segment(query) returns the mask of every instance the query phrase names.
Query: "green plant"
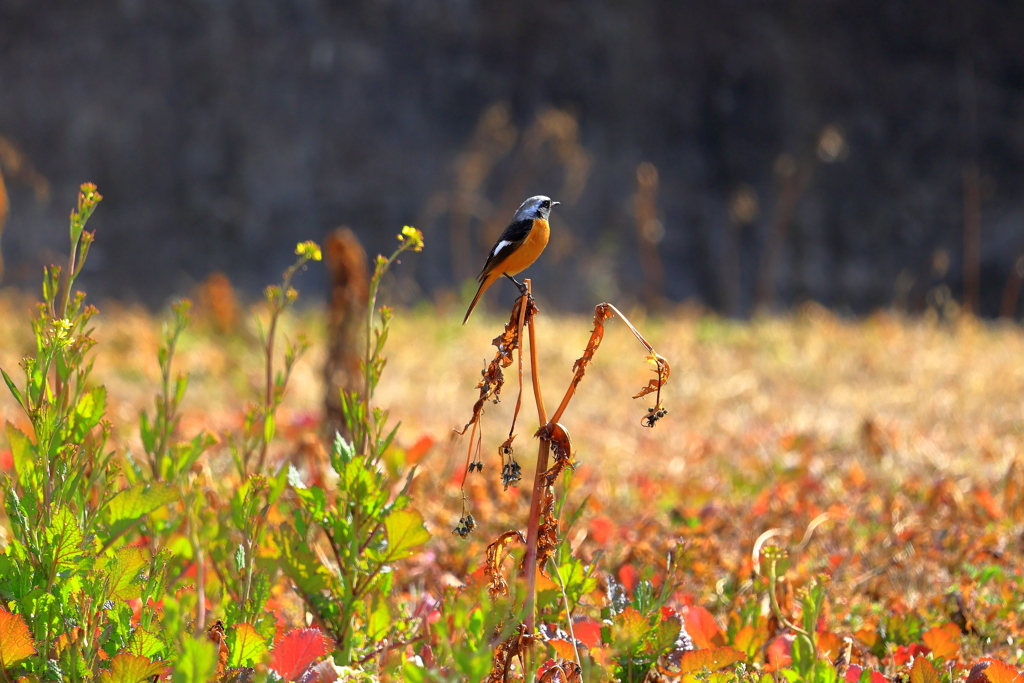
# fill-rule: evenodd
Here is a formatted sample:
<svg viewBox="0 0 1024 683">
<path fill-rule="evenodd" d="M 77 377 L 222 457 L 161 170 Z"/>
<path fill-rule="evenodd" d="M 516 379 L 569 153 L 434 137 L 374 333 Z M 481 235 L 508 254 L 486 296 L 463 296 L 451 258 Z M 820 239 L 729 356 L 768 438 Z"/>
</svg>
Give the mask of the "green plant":
<svg viewBox="0 0 1024 683">
<path fill-rule="evenodd" d="M 299 258 L 284 272 L 281 284 L 268 286 L 263 293 L 268 307 L 269 318 L 265 330 L 261 321 L 257 317 L 257 323 L 265 360 L 263 393 L 259 404 L 255 404 L 246 411 L 242 433 L 238 440 L 230 439 L 230 447 L 239 476 L 244 479 L 250 472 L 263 473 L 269 446 L 276 433 L 276 412 L 283 401 L 290 375 L 296 363 L 308 349 L 309 345 L 305 336 L 300 335 L 294 343 L 286 339 L 283 370 L 275 372 L 274 353 L 278 325 L 282 314 L 294 304 L 298 297 L 298 292 L 291 284 L 293 277 L 311 261 L 320 261 L 322 257 L 321 249 L 315 242 L 307 241 L 297 245 L 295 253 Z"/>
<path fill-rule="evenodd" d="M 4 380 L 31 423 L 31 435 L 8 423 L 6 428 L 15 468 L 14 478 L 4 477 L 3 492 L 12 535 L 0 559 L 0 597 L 10 613 L 7 620 L 24 625 L 27 646 L 17 660 L 0 662 L 0 680 L 10 680 L 16 663 L 22 672 L 48 680 L 92 680 L 104 662 L 128 650 L 150 663 L 165 653 L 165 643 L 153 630 L 155 613 L 148 605 L 163 599 L 167 554 L 157 553 L 150 558 L 141 548 L 124 545 L 115 549 L 115 542 L 144 515 L 172 501 L 175 493 L 164 486 L 141 485 L 119 489 L 112 452 L 106 449 L 112 426 L 105 419 L 106 390 L 90 384 L 92 340 L 90 322 L 97 309 L 84 304 L 84 292 L 70 292 L 85 262 L 94 237 L 83 229 L 101 198 L 92 184 L 82 185 L 70 227 L 71 252 L 63 281 L 58 266 L 44 268 L 43 299 L 32 322 L 37 352 L 22 362 L 26 382 L 21 388 L 3 371 Z M 127 600 L 141 600 L 137 618 Z"/>
<path fill-rule="evenodd" d="M 202 432 L 189 441 L 181 443 L 171 443 L 180 422 L 180 405 L 188 388 L 189 375 L 181 372 L 175 377 L 172 386 L 171 367 L 181 334 L 189 324 L 191 303 L 188 299 L 182 299 L 171 305 L 171 317 L 162 323 L 162 342 L 158 350 L 158 362 L 161 373 L 161 387 L 156 399 L 153 419 L 144 409 L 140 414 L 139 423 L 141 439 L 150 469 L 151 478 L 155 481 L 176 481 L 186 473 L 204 452 L 216 442 L 209 433 Z"/>
<path fill-rule="evenodd" d="M 354 440 L 350 443 L 338 434 L 331 449 L 330 465 L 338 477 L 335 491 L 305 485 L 294 468 L 288 475 L 296 506 L 293 528 L 281 528 L 282 567 L 317 622 L 336 642 L 335 662 L 344 666 L 373 655 L 375 644 L 398 629 L 388 600 L 394 575 L 388 568 L 394 563 L 410 556 L 430 538 L 420 513 L 410 507 L 409 488 L 416 470 L 410 470 L 398 495 L 392 495 L 392 480 L 380 461 L 396 435 L 398 425 L 388 430 L 388 411 L 371 405 L 372 397 L 387 362 L 383 353 L 393 312 L 381 307 L 379 325 L 374 320 L 374 309 L 381 279 L 405 250 L 420 251 L 423 245 L 421 233 L 406 226 L 398 237 L 399 246 L 390 257 L 378 256 L 370 285 L 366 334 L 367 344 L 363 361 L 364 393 L 342 392 L 345 423 Z M 324 561 L 312 549 L 320 546 L 330 560 Z"/>
</svg>

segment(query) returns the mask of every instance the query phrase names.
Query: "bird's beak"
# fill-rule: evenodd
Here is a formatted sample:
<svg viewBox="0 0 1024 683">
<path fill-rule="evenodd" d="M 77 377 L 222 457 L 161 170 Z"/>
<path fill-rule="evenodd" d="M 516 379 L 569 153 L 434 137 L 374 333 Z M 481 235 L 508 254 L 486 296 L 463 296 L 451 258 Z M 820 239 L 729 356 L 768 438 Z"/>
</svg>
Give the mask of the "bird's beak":
<svg viewBox="0 0 1024 683">
<path fill-rule="evenodd" d="M 552 200 L 551 205 L 552 206 L 560 205 L 561 203 L 562 202 Z"/>
</svg>

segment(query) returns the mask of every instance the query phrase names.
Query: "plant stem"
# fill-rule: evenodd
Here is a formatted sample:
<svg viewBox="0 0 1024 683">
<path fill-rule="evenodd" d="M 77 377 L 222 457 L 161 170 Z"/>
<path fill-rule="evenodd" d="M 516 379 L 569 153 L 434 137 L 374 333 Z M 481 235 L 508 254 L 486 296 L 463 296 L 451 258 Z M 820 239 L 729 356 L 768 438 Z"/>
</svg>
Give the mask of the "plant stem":
<svg viewBox="0 0 1024 683">
<path fill-rule="evenodd" d="M 271 320 L 268 330 L 266 353 L 266 380 L 263 421 L 270 419 L 274 409 L 273 404 L 274 399 L 273 372 L 273 359 L 274 341 L 280 308 L 276 306 L 271 316 Z M 268 440 L 263 438 L 257 466 L 257 472 L 263 472 L 265 460 L 269 445 Z M 283 299 L 290 278 L 286 278 L 284 287 L 281 295 Z"/>
<path fill-rule="evenodd" d="M 531 495 L 531 505 L 528 523 L 526 549 L 523 562 L 525 578 L 527 586 L 525 627 L 528 634 L 533 632 L 535 624 L 536 573 L 537 569 L 537 545 L 539 529 L 540 512 L 546 484 L 543 474 L 547 470 L 550 445 L 548 440 L 540 438 L 534 483 Z M 538 413 L 539 424 L 543 426 L 549 423 L 542 396 L 539 377 L 535 330 L 537 315 L 532 315 L 529 327 L 529 341 L 531 365 L 531 376 Z M 532 294 L 531 280 L 524 280 L 528 296 Z"/>
</svg>

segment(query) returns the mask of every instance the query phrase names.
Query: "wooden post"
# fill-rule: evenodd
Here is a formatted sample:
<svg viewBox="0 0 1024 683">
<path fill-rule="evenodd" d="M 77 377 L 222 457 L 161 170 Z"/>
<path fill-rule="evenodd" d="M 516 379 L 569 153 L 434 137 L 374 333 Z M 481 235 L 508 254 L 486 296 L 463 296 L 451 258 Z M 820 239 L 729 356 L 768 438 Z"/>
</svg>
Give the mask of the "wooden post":
<svg viewBox="0 0 1024 683">
<path fill-rule="evenodd" d="M 325 393 L 325 414 L 323 428 L 326 439 L 333 440 L 336 431 L 351 439 L 344 422 L 340 390 L 362 390 L 362 374 L 360 370 L 360 361 L 362 357 L 361 332 L 365 323 L 363 319 L 368 299 L 368 270 L 366 253 L 354 233 L 349 228 L 338 228 L 325 240 L 324 253 L 331 284 L 327 330 L 327 354 L 324 367 Z"/>
</svg>

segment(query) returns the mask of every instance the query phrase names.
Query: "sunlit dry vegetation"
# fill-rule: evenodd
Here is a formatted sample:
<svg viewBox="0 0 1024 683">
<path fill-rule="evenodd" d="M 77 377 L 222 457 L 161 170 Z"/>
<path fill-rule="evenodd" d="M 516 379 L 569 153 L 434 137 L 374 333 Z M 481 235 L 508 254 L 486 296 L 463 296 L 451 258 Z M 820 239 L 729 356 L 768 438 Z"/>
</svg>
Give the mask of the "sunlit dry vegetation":
<svg viewBox="0 0 1024 683">
<path fill-rule="evenodd" d="M 480 315 L 463 328 L 457 305 L 382 312 L 372 324 L 371 372 L 363 378 L 372 390 L 347 397 L 349 442 L 321 434 L 325 317 L 314 301 L 288 307 L 288 283 L 261 303 L 241 304 L 225 282 L 215 280 L 193 296 L 197 303 L 174 348 L 170 378 L 189 373 L 187 390 L 168 399 L 159 362 L 173 315 L 104 301 L 91 321 L 95 363 L 88 386 L 106 386 L 108 490 L 62 503 L 92 529 L 72 548 L 51 536 L 26 537 L 8 488 L 1 541 L 7 549 L 0 589 L 0 671 L 13 675 L 115 680 L 171 675 L 177 680 L 246 680 L 269 675 L 288 679 L 497 680 L 535 674 L 542 680 L 808 680 L 944 680 L 1011 681 L 1022 664 L 1024 484 L 1024 336 L 1018 326 L 947 315 L 906 317 L 890 312 L 852 321 L 810 304 L 784 316 L 735 323 L 687 306 L 652 317 L 639 308 L 624 313 L 673 369 L 660 395 L 667 413 L 652 429 L 644 425 L 656 395 L 630 399 L 652 378 L 648 353 L 626 327 L 609 319 L 602 343 L 559 421 L 571 435 L 575 466 L 559 474 L 547 529 L 552 533 L 536 588 L 536 634 L 517 625 L 534 623 L 517 569 L 522 550 L 513 531 L 526 535 L 538 424 L 528 352 L 514 447 L 523 469 L 520 485 L 503 486 L 501 453 L 516 402 L 518 357 L 510 354 L 500 400 L 463 436 L 495 339 L 508 319 L 514 336 L 518 311 Z M 533 321 L 541 387 L 553 414 L 594 329 L 593 317 L 551 312 L 540 289 Z M 0 365 L 14 379 L 21 359 L 37 353 L 33 296 L 6 291 L 0 297 Z M 140 432 L 140 412 L 153 416 L 154 399 L 175 405 L 180 422 L 167 433 L 175 444 L 210 435 L 197 459 L 173 449 L 161 477 L 131 468 L 155 448 Z M 49 572 L 49 586 L 61 585 L 62 614 L 94 614 L 88 624 L 48 621 L 25 607 L 47 605 L 14 584 Z M 0 418 L 28 436 L 44 428 L 8 392 L 0 396 Z M 126 486 L 145 514 L 81 512 Z M 0 444 L 0 470 L 13 478 L 27 444 L 10 428 Z M 275 372 L 266 374 L 267 325 L 279 309 Z M 275 374 L 302 334 L 309 345 L 288 376 Z M 495 570 L 509 586 L 508 598 L 485 590 Z M 101 566 L 135 572 L 114 589 Z M 374 283 L 387 285 L 392 258 L 378 260 Z M 314 251 L 300 244 L 297 286 Z M 404 230 L 398 251 L 417 247 L 418 233 Z M 97 612 L 89 595 L 105 595 L 109 617 Z M 469 510 L 476 528 L 459 531 Z M 466 472 L 467 452 L 482 471 Z M 167 497 L 144 505 L 164 485 Z"/>
</svg>

